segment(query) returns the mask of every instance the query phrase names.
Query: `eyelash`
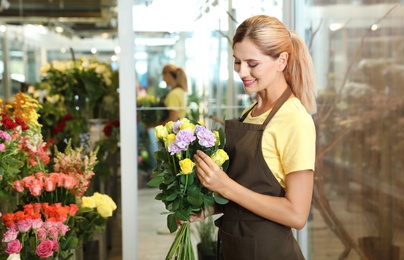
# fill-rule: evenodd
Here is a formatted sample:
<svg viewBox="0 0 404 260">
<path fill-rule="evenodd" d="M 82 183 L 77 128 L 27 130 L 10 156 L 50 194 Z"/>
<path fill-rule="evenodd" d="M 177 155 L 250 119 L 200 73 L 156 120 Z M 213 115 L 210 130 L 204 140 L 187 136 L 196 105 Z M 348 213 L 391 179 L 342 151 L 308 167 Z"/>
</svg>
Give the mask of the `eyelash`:
<svg viewBox="0 0 404 260">
<path fill-rule="evenodd" d="M 252 65 L 248 64 L 249 67 L 252 68 L 256 67 L 258 64 L 254 64 Z M 235 60 L 234 64 L 239 65 L 242 63 L 240 62 L 236 62 Z"/>
</svg>

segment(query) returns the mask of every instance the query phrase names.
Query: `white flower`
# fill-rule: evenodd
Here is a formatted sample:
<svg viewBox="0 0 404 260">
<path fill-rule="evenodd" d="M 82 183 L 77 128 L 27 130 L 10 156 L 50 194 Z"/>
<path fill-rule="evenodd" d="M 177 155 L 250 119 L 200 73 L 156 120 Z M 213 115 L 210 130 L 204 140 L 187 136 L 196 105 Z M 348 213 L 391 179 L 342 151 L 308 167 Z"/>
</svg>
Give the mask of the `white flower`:
<svg viewBox="0 0 404 260">
<path fill-rule="evenodd" d="M 7 259 L 8 260 L 21 260 L 20 254 L 10 254 Z"/>
</svg>

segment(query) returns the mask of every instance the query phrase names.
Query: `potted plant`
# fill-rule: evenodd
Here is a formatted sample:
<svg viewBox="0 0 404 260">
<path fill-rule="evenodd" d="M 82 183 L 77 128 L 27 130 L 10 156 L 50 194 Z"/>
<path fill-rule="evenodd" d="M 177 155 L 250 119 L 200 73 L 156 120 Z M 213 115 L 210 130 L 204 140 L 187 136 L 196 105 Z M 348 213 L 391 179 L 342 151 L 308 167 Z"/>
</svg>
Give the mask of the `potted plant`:
<svg viewBox="0 0 404 260">
<path fill-rule="evenodd" d="M 200 240 L 197 246 L 198 260 L 216 260 L 217 240 L 217 228 L 214 223 L 214 218 L 211 216 L 200 222 L 196 226 L 196 230 Z"/>
</svg>

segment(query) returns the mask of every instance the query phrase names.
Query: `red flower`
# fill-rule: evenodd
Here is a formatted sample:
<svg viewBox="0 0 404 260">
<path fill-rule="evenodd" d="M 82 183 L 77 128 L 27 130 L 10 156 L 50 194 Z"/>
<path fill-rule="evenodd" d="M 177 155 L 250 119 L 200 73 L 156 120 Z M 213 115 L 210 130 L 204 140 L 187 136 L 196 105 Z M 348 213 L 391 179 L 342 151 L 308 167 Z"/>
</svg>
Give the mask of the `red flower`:
<svg viewBox="0 0 404 260">
<path fill-rule="evenodd" d="M 104 126 L 103 131 L 105 135 L 106 136 L 108 137 L 112 135 L 112 125 L 107 124 L 107 125 Z"/>
<path fill-rule="evenodd" d="M 16 123 L 21 126 L 22 130 L 24 130 L 24 131 L 29 129 L 29 127 L 22 118 L 18 117 L 16 117 L 15 120 Z"/>
<path fill-rule="evenodd" d="M 73 119 L 73 115 L 69 114 L 67 114 L 63 117 L 62 121 L 68 121 Z"/>
</svg>

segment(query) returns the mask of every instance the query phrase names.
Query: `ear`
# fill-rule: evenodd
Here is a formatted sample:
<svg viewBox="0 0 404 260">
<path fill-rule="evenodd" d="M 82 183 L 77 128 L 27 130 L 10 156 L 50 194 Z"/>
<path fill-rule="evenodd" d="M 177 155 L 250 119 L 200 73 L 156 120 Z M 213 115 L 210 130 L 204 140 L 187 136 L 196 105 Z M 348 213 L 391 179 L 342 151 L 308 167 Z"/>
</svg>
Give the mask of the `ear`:
<svg viewBox="0 0 404 260">
<path fill-rule="evenodd" d="M 283 52 L 279 55 L 278 60 L 278 71 L 282 71 L 286 68 L 288 60 L 288 54 L 287 52 Z"/>
</svg>

